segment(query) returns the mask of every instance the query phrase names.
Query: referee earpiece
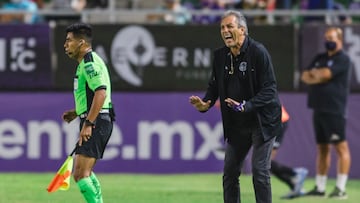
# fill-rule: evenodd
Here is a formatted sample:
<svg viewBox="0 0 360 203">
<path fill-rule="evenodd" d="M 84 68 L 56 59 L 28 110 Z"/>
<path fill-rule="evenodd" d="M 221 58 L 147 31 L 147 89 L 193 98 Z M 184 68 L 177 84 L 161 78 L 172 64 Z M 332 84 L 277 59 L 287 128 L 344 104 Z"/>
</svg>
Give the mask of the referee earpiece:
<svg viewBox="0 0 360 203">
<path fill-rule="evenodd" d="M 79 46 L 83 45 L 85 41 L 83 40 L 85 39 L 80 39 L 79 42 Z"/>
<path fill-rule="evenodd" d="M 79 49 L 83 44 L 83 40 L 82 39 L 79 43 L 77 48 Z"/>
</svg>

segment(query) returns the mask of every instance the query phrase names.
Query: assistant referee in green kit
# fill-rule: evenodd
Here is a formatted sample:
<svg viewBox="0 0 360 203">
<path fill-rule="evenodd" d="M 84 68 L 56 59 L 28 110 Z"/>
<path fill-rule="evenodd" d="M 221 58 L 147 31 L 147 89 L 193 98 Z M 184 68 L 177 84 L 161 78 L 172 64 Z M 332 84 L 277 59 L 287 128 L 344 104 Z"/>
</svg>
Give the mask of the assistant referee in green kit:
<svg viewBox="0 0 360 203">
<path fill-rule="evenodd" d="M 97 160 L 102 158 L 104 151 L 112 133 L 114 117 L 115 117 L 111 101 L 111 84 L 107 67 L 103 61 L 92 49 L 92 26 L 82 23 L 76 23 L 66 27 L 66 40 L 64 46 L 66 55 L 78 62 L 74 79 L 74 89 L 75 109 L 64 112 L 63 117 L 63 121 L 70 122 L 77 117 L 81 119 L 80 126 L 80 131 L 79 140 L 77 144 L 73 176 L 82 194 L 88 203 L 101 203 L 103 202 L 100 184 L 93 171 L 93 168 Z"/>
</svg>

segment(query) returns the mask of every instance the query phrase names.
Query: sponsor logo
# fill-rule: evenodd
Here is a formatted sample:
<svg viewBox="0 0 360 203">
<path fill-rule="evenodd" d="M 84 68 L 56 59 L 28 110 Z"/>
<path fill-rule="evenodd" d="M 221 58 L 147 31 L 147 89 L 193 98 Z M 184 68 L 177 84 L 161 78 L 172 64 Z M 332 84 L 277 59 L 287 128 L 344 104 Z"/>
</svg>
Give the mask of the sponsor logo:
<svg viewBox="0 0 360 203">
<path fill-rule="evenodd" d="M 336 141 L 340 139 L 340 136 L 337 134 L 332 134 L 330 140 L 332 141 Z"/>
<path fill-rule="evenodd" d="M 170 160 L 175 159 L 186 160 L 206 160 L 213 156 L 220 161 L 224 158 L 224 152 L 217 150 L 223 147 L 223 135 L 222 124 L 220 121 L 213 126 L 205 121 L 197 121 L 193 123 L 183 120 L 178 120 L 173 122 L 169 122 L 162 120 L 146 121 L 148 120 L 138 120 L 136 134 L 137 137 L 136 142 L 126 142 L 128 137 L 124 136 L 120 127 L 115 124 L 111 138 L 105 151 L 103 159 L 108 160 L 120 159 L 127 160 Z M 42 160 L 44 159 L 57 160 L 63 159 L 63 155 L 72 151 L 78 138 L 78 134 L 79 118 L 69 124 L 64 122 L 60 123 L 54 120 L 29 120 L 23 126 L 19 121 L 11 119 L 0 120 L 0 159 L 5 160 L 14 160 L 24 158 L 31 160 Z M 46 145 L 42 142 L 47 139 Z"/>
<path fill-rule="evenodd" d="M 13 72 L 21 71 L 22 72 L 33 72 L 36 68 L 36 63 L 34 62 L 36 57 L 35 47 L 37 46 L 36 38 L 32 37 L 28 38 L 22 37 L 17 37 L 15 38 L 0 38 L 0 72 L 3 72 L 9 70 Z M 6 64 L 7 61 L 10 64 Z M 11 60 L 8 60 L 8 56 L 9 58 Z M 9 56 L 6 55 L 9 54 Z"/>
<path fill-rule="evenodd" d="M 128 26 L 118 32 L 115 37 L 112 44 L 111 51 L 111 59 L 114 67 L 119 76 L 130 84 L 137 86 L 141 86 L 143 82 L 142 81 L 142 75 L 143 69 L 146 65 L 150 63 L 153 58 L 153 55 L 155 47 L 155 42 L 151 34 L 145 28 L 138 26 Z M 135 67 L 133 69 L 132 65 Z"/>
<path fill-rule="evenodd" d="M 333 63 L 333 60 L 329 60 L 328 62 L 327 60 L 327 65 L 328 67 L 332 67 Z"/>
<path fill-rule="evenodd" d="M 85 65 L 85 70 L 86 74 L 90 77 L 90 79 L 99 75 L 99 72 L 95 71 L 93 66 L 91 64 L 86 66 Z"/>
<path fill-rule="evenodd" d="M 197 47 L 191 49 L 187 48 L 183 45 L 179 46 L 171 44 L 164 44 L 165 47 L 157 46 L 156 41 L 152 33 L 142 26 L 126 26 L 117 32 L 112 42 L 111 49 L 111 62 L 117 74 L 125 81 L 133 86 L 142 86 L 146 68 L 173 69 L 175 73 L 174 75 L 163 75 L 166 77 L 172 76 L 176 79 L 187 80 L 206 80 L 210 77 L 211 57 L 211 48 Z"/>
</svg>

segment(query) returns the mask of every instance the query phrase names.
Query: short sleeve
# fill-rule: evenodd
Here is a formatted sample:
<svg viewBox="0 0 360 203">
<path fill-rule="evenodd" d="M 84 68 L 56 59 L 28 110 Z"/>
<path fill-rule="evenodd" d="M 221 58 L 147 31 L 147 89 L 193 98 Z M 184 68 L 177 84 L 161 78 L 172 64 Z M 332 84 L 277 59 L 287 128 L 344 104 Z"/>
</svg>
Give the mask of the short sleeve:
<svg viewBox="0 0 360 203">
<path fill-rule="evenodd" d="M 338 57 L 333 60 L 329 65 L 330 71 L 331 69 L 332 76 L 334 76 L 342 73 L 347 71 L 347 69 L 350 65 L 350 59 L 348 57 L 344 56 L 340 57 Z"/>
<path fill-rule="evenodd" d="M 106 84 L 103 82 L 102 75 L 103 75 L 101 66 L 96 64 L 97 63 L 86 63 L 84 67 L 84 73 L 88 84 L 90 89 L 94 91 L 100 88 L 106 88 Z"/>
</svg>

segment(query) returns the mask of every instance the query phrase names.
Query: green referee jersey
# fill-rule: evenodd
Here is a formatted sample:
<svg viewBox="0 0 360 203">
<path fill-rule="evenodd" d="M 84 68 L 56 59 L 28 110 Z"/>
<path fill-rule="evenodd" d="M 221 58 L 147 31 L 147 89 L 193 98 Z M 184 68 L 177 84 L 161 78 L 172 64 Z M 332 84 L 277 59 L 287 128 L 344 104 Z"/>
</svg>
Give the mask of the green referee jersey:
<svg viewBox="0 0 360 203">
<path fill-rule="evenodd" d="M 74 80 L 74 89 L 75 109 L 78 116 L 83 113 L 89 111 L 92 103 L 95 91 L 101 89 L 106 89 L 106 98 L 102 108 L 107 109 L 112 108 L 111 103 L 111 84 L 109 75 L 107 67 L 101 58 L 94 52 L 88 52 L 84 57 L 80 64 L 77 67 L 76 74 Z"/>
</svg>

